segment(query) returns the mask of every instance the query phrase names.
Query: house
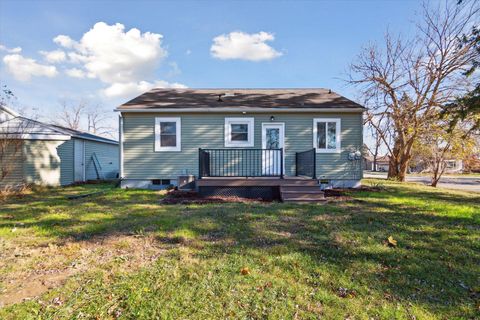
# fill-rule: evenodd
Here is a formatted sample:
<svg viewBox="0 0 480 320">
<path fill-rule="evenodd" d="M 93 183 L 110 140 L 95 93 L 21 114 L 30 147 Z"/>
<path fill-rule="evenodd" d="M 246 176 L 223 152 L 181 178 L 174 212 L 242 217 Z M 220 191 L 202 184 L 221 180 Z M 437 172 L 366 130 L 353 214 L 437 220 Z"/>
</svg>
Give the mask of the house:
<svg viewBox="0 0 480 320">
<path fill-rule="evenodd" d="M 108 179 L 117 177 L 119 169 L 119 149 L 117 141 L 112 140 L 88 133 L 48 124 L 24 117 L 4 106 L 0 106 L 0 186 L 16 186 L 24 184 L 33 184 L 53 186 L 60 185 L 67 185 L 77 182 L 95 179 Z"/>
<path fill-rule="evenodd" d="M 362 176 L 361 154 L 362 142 L 362 115 L 365 110 L 362 106 L 327 89 L 153 89 L 116 108 L 120 115 L 120 173 L 123 187 L 142 188 L 155 188 L 167 185 L 194 186 L 205 194 L 218 194 L 254 196 L 267 192 L 272 197 L 281 185 L 294 186 L 310 186 L 317 190 L 320 183 L 325 187 L 358 187 Z"/>
<path fill-rule="evenodd" d="M 463 173 L 464 169 L 463 160 L 457 159 L 445 159 L 444 162 L 444 166 L 445 168 L 443 172 L 452 174 L 455 173 Z M 426 162 L 422 161 L 410 167 L 410 173 L 427 173 L 432 172 L 432 168 L 430 164 Z"/>
<path fill-rule="evenodd" d="M 364 157 L 364 170 L 374 171 L 387 172 L 388 172 L 389 166 L 389 156 L 385 155 L 386 156 L 378 156 L 375 162 L 373 156 L 368 156 Z"/>
</svg>

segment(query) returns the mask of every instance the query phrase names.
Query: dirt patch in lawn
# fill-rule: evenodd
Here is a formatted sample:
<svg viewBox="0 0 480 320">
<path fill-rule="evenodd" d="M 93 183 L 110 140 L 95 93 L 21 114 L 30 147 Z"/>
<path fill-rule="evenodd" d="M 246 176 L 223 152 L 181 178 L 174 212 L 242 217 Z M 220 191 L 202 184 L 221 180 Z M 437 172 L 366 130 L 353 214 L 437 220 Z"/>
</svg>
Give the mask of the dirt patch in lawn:
<svg viewBox="0 0 480 320">
<path fill-rule="evenodd" d="M 51 243 L 28 247 L 14 246 L 5 249 L 0 255 L 0 307 L 16 303 L 37 297 L 49 290 L 63 285 L 69 277 L 99 268 L 103 270 L 120 271 L 131 271 L 142 267 L 154 261 L 167 249 L 153 236 L 133 236 L 119 235 L 117 236 L 102 237 L 86 241 L 68 241 L 61 243 Z"/>
<path fill-rule="evenodd" d="M 197 204 L 220 203 L 247 203 L 268 202 L 260 198 L 258 199 L 252 199 L 230 196 L 232 197 L 218 196 L 209 196 L 207 197 L 201 196 L 198 192 L 192 191 L 170 190 L 164 199 L 161 200 L 161 204 Z"/>
</svg>

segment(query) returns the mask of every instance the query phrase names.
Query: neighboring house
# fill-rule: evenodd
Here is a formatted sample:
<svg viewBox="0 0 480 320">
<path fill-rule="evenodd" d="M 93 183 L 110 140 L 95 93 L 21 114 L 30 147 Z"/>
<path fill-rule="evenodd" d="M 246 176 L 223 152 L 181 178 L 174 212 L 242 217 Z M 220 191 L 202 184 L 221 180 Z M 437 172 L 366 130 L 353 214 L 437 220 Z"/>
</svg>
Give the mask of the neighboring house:
<svg viewBox="0 0 480 320">
<path fill-rule="evenodd" d="M 358 187 L 362 176 L 361 156 L 362 140 L 362 114 L 366 108 L 327 89 L 154 89 L 116 108 L 121 114 L 120 121 L 121 175 L 123 187 L 150 188 L 179 184 L 196 179 L 196 187 L 218 187 L 223 183 L 230 187 L 261 186 L 261 178 L 270 178 L 277 186 L 283 178 L 299 177 L 311 179 L 318 186 L 318 178 L 324 185 L 343 187 Z"/>
<path fill-rule="evenodd" d="M 0 107 L 0 170 L 7 173 L 5 177 L 0 180 L 0 186 L 12 186 L 24 184 L 54 185 L 66 185 L 93 179 L 108 179 L 117 177 L 119 169 L 119 155 L 118 142 L 95 135 L 54 125 L 47 124 L 23 117 L 6 107 Z"/>
<path fill-rule="evenodd" d="M 444 160 L 445 168 L 444 173 L 463 173 L 464 169 L 463 160 L 453 159 L 446 159 L 448 160 Z M 410 172 L 413 173 L 423 173 L 432 172 L 432 170 L 428 163 L 421 162 L 410 168 Z"/>
<path fill-rule="evenodd" d="M 374 171 L 387 172 L 388 172 L 389 164 L 389 157 L 387 156 L 378 156 L 375 162 L 373 156 L 366 156 L 368 157 L 364 157 L 364 170 Z"/>
</svg>

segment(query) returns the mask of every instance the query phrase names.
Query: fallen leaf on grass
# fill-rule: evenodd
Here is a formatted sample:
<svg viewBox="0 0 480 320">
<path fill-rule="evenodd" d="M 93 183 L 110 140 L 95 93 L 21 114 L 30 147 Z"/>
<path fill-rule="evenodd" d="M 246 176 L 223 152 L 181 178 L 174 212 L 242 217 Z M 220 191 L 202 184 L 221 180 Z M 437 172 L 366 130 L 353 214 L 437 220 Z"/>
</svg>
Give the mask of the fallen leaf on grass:
<svg viewBox="0 0 480 320">
<path fill-rule="evenodd" d="M 352 289 L 349 289 L 341 287 L 338 290 L 338 296 L 342 298 L 353 298 L 357 296 L 356 291 Z"/>
<path fill-rule="evenodd" d="M 268 288 L 271 288 L 272 287 L 272 283 L 270 282 L 268 282 L 263 285 L 256 288 L 257 292 L 261 292 Z"/>
<path fill-rule="evenodd" d="M 242 275 L 249 275 L 250 273 L 250 271 L 248 267 L 245 267 L 240 270 L 240 271 Z"/>
<path fill-rule="evenodd" d="M 60 297 L 55 297 L 52 301 L 53 304 L 59 306 L 63 304 L 62 299 L 61 301 Z"/>
<path fill-rule="evenodd" d="M 391 236 L 389 236 L 387 240 L 387 245 L 391 247 L 396 247 L 397 245 L 397 240 L 396 240 Z"/>
</svg>

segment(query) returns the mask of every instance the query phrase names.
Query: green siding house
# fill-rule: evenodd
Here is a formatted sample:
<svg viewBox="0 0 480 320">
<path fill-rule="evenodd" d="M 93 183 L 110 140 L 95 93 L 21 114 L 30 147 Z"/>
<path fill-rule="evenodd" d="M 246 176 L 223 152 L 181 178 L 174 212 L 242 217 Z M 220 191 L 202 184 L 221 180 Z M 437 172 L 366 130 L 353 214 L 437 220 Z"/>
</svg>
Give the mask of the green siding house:
<svg viewBox="0 0 480 320">
<path fill-rule="evenodd" d="M 119 151 L 118 142 L 95 135 L 54 125 L 47 124 L 23 117 L 3 105 L 0 109 L 0 187 L 17 186 L 28 184 L 32 184 L 52 186 L 65 185 L 89 180 L 118 178 L 119 173 Z"/>
<path fill-rule="evenodd" d="M 120 172 L 123 187 L 146 188 L 157 188 L 168 184 L 177 185 L 187 182 L 212 180 L 243 179 L 253 185 L 263 179 L 292 179 L 296 177 L 308 178 L 323 186 L 346 187 L 358 187 L 362 176 L 361 151 L 364 107 L 327 89 L 152 89 L 115 109 L 120 112 Z"/>
</svg>

